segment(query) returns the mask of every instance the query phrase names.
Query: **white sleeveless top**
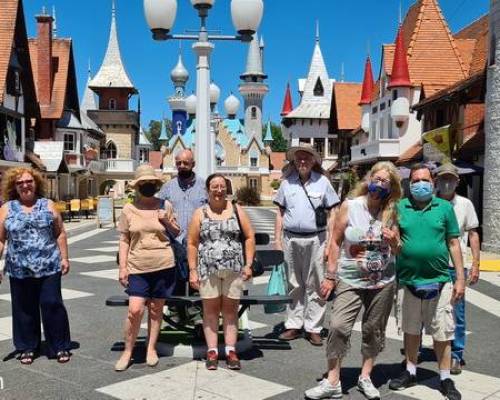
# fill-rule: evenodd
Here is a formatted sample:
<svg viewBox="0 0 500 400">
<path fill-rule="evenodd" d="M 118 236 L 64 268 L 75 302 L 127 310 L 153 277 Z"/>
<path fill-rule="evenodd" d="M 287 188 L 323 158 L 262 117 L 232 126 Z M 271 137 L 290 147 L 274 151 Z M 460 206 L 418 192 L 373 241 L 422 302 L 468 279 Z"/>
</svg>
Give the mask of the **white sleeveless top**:
<svg viewBox="0 0 500 400">
<path fill-rule="evenodd" d="M 338 263 L 339 267 L 339 278 L 346 283 L 357 288 L 372 289 L 380 288 L 395 280 L 395 260 L 388 242 L 382 238 L 382 222 L 372 216 L 367 207 L 367 200 L 365 196 L 361 196 L 354 199 L 347 200 L 348 204 L 348 220 L 340 255 Z"/>
</svg>

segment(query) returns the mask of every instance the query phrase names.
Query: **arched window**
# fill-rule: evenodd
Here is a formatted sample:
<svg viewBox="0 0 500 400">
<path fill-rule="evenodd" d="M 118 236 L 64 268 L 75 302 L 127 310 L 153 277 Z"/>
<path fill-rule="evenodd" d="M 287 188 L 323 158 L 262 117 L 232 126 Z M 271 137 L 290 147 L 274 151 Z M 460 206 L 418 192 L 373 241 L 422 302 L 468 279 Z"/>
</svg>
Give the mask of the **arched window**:
<svg viewBox="0 0 500 400">
<path fill-rule="evenodd" d="M 250 167 L 258 167 L 259 156 L 258 152 L 254 149 L 251 150 L 249 158 L 250 162 Z"/>
<path fill-rule="evenodd" d="M 257 107 L 252 107 L 251 110 L 251 118 L 253 119 L 257 119 Z"/>
<path fill-rule="evenodd" d="M 324 90 L 323 85 L 320 79 L 321 78 L 318 78 L 313 91 L 314 96 L 321 97 L 325 96 L 324 95 Z"/>
<path fill-rule="evenodd" d="M 107 159 L 116 159 L 117 157 L 117 150 L 116 146 L 113 141 L 109 141 L 106 146 L 105 154 Z"/>
<path fill-rule="evenodd" d="M 116 110 L 116 100 L 114 98 L 110 98 L 112 99 L 109 99 L 109 109 L 112 110 Z"/>
</svg>

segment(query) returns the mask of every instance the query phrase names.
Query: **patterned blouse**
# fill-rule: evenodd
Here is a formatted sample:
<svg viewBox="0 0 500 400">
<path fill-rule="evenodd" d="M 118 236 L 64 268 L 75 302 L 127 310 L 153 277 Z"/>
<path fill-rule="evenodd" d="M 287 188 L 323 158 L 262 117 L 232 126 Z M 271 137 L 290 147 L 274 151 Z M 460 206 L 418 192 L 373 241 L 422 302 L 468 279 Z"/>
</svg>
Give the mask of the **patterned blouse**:
<svg viewBox="0 0 500 400">
<path fill-rule="evenodd" d="M 223 220 L 218 220 L 210 219 L 207 212 L 208 206 L 203 206 L 203 217 L 200 228 L 200 242 L 198 250 L 198 272 L 201 280 L 208 279 L 209 275 L 220 270 L 231 270 L 236 272 L 240 272 L 243 266 L 243 256 L 242 243 L 240 237 L 240 229 L 234 211 L 230 218 Z"/>
<path fill-rule="evenodd" d="M 48 200 L 44 198 L 38 198 L 30 214 L 26 213 L 18 200 L 8 201 L 8 214 L 4 224 L 7 235 L 7 245 L 5 269 L 7 274 L 13 278 L 19 279 L 30 278 L 37 278 L 52 275 L 61 271 L 61 257 L 54 233 L 54 216 L 48 208 Z"/>
</svg>

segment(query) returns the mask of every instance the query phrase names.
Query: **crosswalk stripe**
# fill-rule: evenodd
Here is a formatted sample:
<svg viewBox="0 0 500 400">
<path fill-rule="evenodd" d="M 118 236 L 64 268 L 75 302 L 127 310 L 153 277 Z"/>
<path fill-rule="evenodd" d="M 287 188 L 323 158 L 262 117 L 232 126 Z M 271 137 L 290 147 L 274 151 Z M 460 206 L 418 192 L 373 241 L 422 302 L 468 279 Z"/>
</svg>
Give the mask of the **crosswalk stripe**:
<svg viewBox="0 0 500 400">
<path fill-rule="evenodd" d="M 494 299 L 474 289 L 468 288 L 465 297 L 467 302 L 472 304 L 477 307 L 481 308 L 483 310 L 496 316 L 496 317 L 500 317 L 500 301 Z"/>
<path fill-rule="evenodd" d="M 75 262 L 87 264 L 93 264 L 100 263 L 115 262 L 116 264 L 116 255 L 98 254 L 94 255 L 81 257 L 71 258 L 71 262 Z"/>
</svg>

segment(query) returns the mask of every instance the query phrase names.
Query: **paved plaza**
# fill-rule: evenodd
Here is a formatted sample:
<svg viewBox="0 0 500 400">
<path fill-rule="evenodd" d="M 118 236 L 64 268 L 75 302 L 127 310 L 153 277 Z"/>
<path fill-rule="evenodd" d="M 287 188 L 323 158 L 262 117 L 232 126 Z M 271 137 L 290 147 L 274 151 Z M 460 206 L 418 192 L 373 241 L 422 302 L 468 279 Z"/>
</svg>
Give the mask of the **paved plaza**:
<svg viewBox="0 0 500 400">
<path fill-rule="evenodd" d="M 179 356 L 183 352 L 174 352 L 174 356 L 162 356 L 156 369 L 145 365 L 142 345 L 146 331 L 142 329 L 136 351 L 134 365 L 125 372 L 117 373 L 113 368 L 120 352 L 125 308 L 112 308 L 104 306 L 107 296 L 123 293 L 116 279 L 118 274 L 115 259 L 119 234 L 113 229 L 96 229 L 94 221 L 82 221 L 69 224 L 69 241 L 72 270 L 63 280 L 63 295 L 69 313 L 74 349 L 70 364 L 62 365 L 41 355 L 31 366 L 22 366 L 12 355 L 10 298 L 8 280 L 0 284 L 0 353 L 3 360 L 0 364 L 0 399 L 97 399 L 256 400 L 263 399 L 282 400 L 303 399 L 304 390 L 314 385 L 325 369 L 324 348 L 315 348 L 302 338 L 288 344 L 277 342 L 275 333 L 284 315 L 265 315 L 261 306 L 252 306 L 249 316 L 254 342 L 254 348 L 243 355 L 243 370 L 236 372 L 227 370 L 224 365 L 215 372 L 207 372 L 202 362 Z M 500 273 L 482 273 L 480 282 L 467 292 L 469 331 L 466 355 L 467 367 L 456 380 L 465 400 L 500 400 L 500 371 L 498 367 L 500 347 Z M 380 388 L 383 399 L 414 399 L 437 400 L 443 398 L 436 389 L 439 381 L 431 351 L 424 350 L 418 374 L 422 385 L 397 393 L 389 391 L 387 381 L 399 373 L 401 357 L 400 350 L 402 344 L 392 317 L 387 332 L 387 348 L 380 358 L 374 374 L 374 381 Z M 352 339 L 352 351 L 343 364 L 342 377 L 345 399 L 364 399 L 355 388 L 360 364 L 360 324 L 358 323 Z M 257 231 L 273 234 L 274 210 L 261 208 L 249 208 L 249 213 Z M 257 278 L 249 288 L 250 293 L 265 292 L 267 276 Z"/>
</svg>

